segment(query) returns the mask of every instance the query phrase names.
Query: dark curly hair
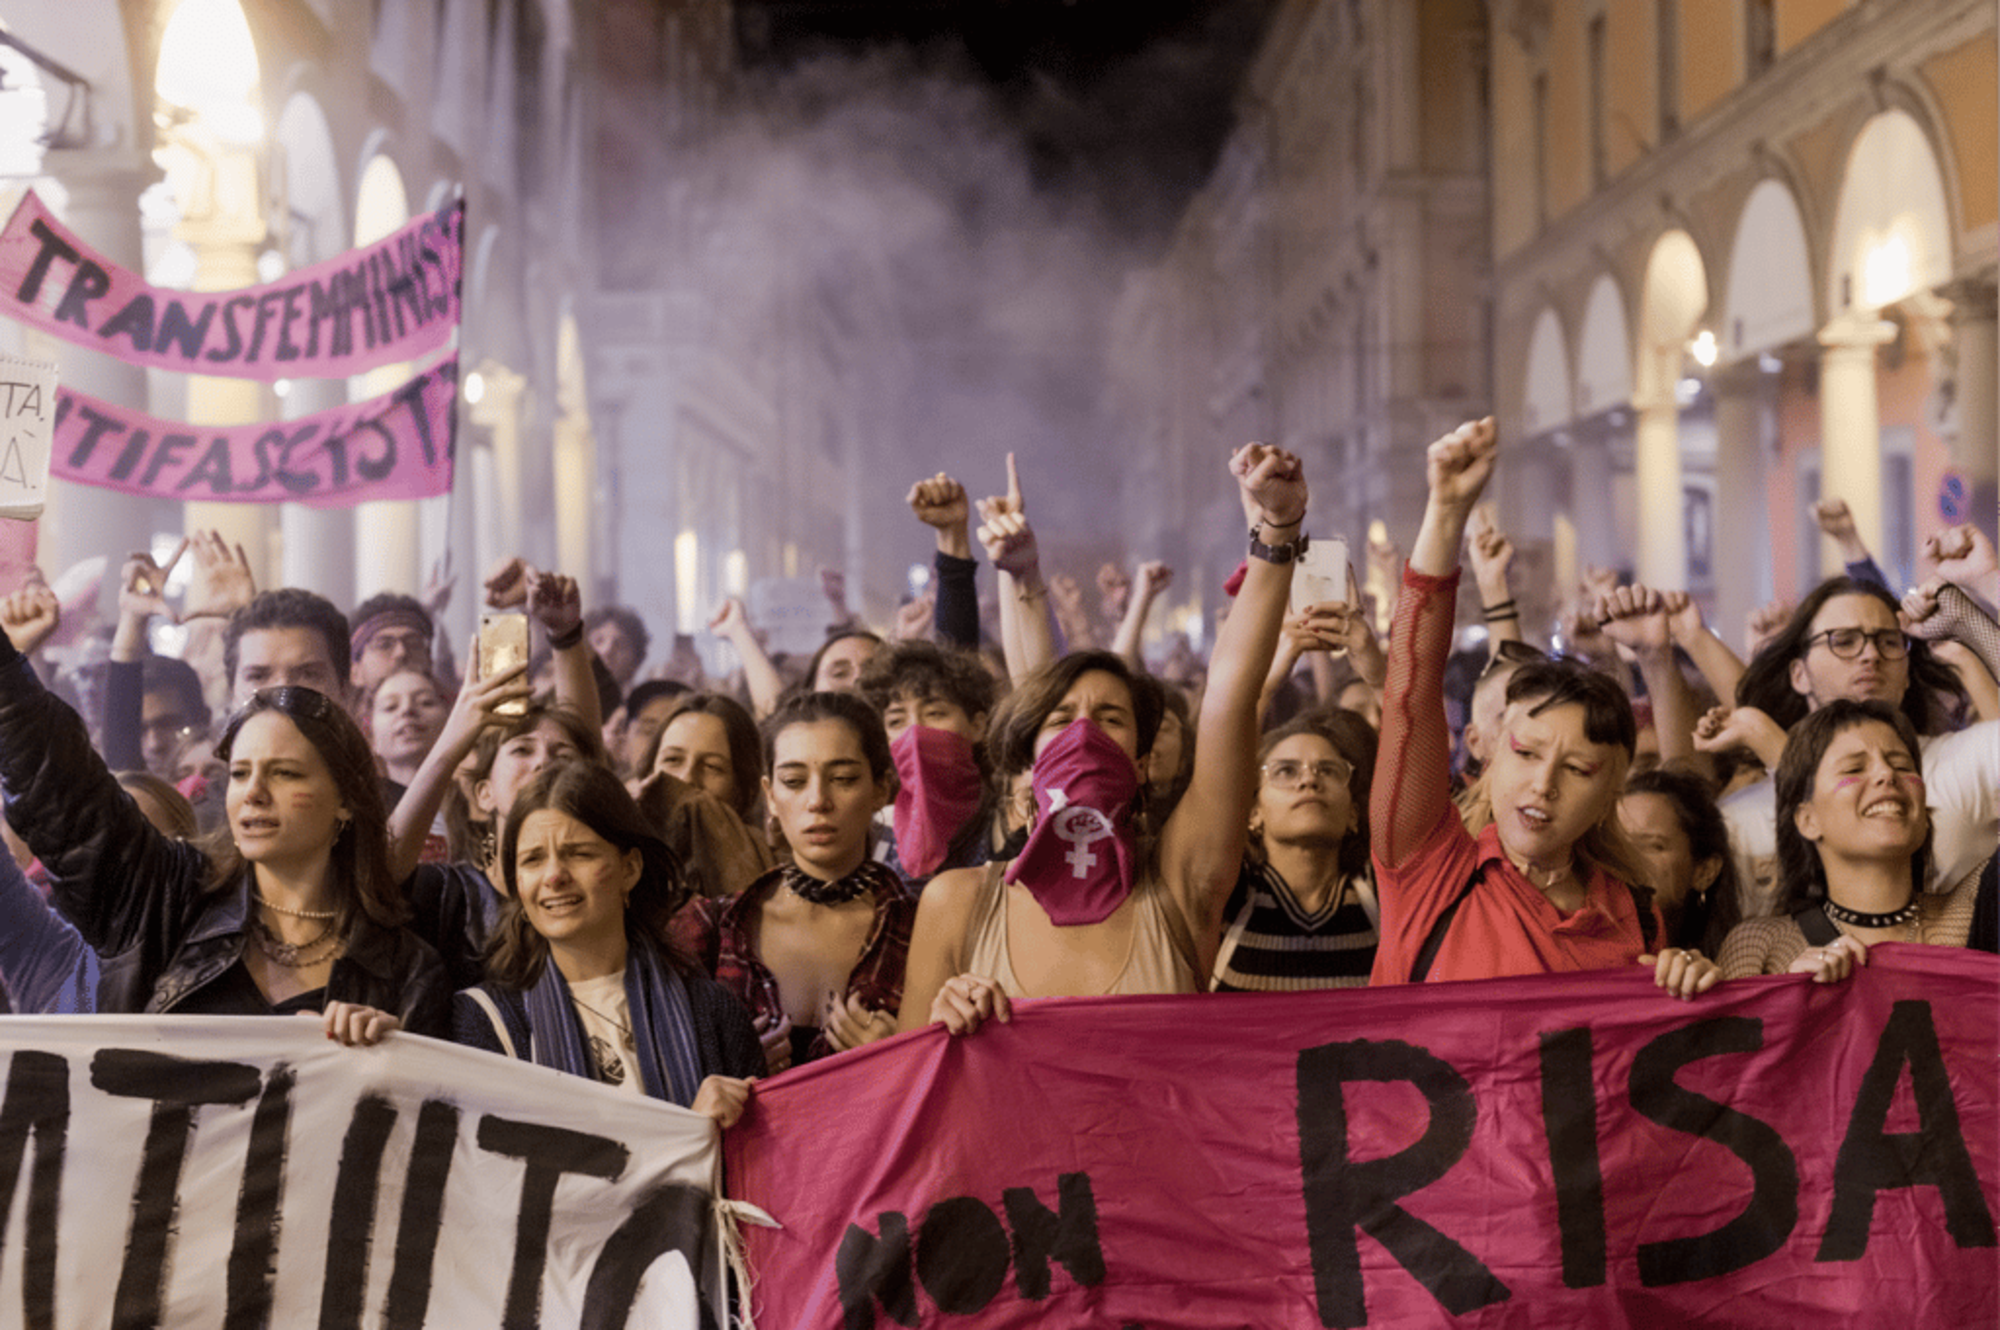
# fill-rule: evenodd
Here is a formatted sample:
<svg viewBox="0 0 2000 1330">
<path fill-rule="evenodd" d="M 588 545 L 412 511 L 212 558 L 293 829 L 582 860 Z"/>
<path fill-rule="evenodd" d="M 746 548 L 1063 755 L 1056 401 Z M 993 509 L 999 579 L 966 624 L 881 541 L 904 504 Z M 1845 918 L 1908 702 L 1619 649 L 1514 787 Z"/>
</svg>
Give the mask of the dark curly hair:
<svg viewBox="0 0 2000 1330">
<path fill-rule="evenodd" d="M 996 688 L 994 677 L 976 653 L 919 639 L 888 644 L 878 650 L 863 669 L 859 682 L 860 693 L 880 713 L 898 698 L 921 699 L 935 697 L 959 706 L 969 719 L 991 712 Z"/>
</svg>

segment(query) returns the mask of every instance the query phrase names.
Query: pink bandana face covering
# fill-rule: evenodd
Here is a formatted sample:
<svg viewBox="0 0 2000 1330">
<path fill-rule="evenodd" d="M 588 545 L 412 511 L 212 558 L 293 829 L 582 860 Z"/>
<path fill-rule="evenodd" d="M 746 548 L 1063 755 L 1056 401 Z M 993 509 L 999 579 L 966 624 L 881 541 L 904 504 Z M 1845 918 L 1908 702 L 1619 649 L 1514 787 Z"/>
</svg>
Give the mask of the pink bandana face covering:
<svg viewBox="0 0 2000 1330">
<path fill-rule="evenodd" d="M 890 745 L 899 784 L 892 812 L 897 854 L 906 875 L 923 878 L 933 875 L 943 863 L 952 841 L 981 805 L 982 779 L 971 743 L 955 732 L 911 724 Z"/>
<path fill-rule="evenodd" d="M 1056 925 L 1069 926 L 1102 922 L 1131 894 L 1136 870 L 1136 844 L 1126 815 L 1139 786 L 1138 770 L 1131 757 L 1093 721 L 1082 716 L 1063 729 L 1036 760 L 1032 779 L 1037 818 L 1023 850 L 1004 874 L 1006 882 L 1024 884 Z"/>
</svg>

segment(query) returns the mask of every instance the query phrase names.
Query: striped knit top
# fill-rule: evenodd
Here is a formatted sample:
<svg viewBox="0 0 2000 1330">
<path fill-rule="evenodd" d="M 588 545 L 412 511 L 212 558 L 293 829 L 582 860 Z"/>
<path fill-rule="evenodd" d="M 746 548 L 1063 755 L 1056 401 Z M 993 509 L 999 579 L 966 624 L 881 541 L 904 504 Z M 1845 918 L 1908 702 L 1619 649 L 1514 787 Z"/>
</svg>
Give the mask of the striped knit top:
<svg viewBox="0 0 2000 1330">
<path fill-rule="evenodd" d="M 1356 889 L 1357 883 L 1349 878 L 1318 912 L 1308 912 L 1276 869 L 1247 857 L 1225 912 L 1224 934 L 1210 985 L 1212 991 L 1294 991 L 1367 985 L 1379 935 Z"/>
</svg>

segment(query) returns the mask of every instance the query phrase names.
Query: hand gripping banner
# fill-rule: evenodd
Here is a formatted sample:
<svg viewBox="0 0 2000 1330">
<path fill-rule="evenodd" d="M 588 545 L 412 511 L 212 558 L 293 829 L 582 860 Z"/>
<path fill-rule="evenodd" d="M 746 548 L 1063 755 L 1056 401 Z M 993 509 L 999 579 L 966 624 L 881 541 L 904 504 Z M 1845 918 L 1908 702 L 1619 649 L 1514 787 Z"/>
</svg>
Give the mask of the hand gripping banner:
<svg viewBox="0 0 2000 1330">
<path fill-rule="evenodd" d="M 284 378 L 352 376 L 379 366 L 428 357 L 447 346 L 461 319 L 464 201 L 460 200 L 419 218 L 380 242 L 288 274 L 276 283 L 216 293 L 159 289 L 95 251 L 66 229 L 30 190 L 0 233 L 0 314 L 132 364 L 207 375 L 273 381 Z"/>
<path fill-rule="evenodd" d="M 109 1326 L 532 1327 L 696 1327 L 721 1314 L 722 1263 L 715 1214 L 718 1156 L 714 1123 L 699 1114 L 525 1063 L 400 1033 L 365 1050 L 328 1043 L 316 1019 L 81 1017 L 0 1017 L 0 1324 L 32 1330 Z"/>
<path fill-rule="evenodd" d="M 66 389 L 57 393 L 51 472 L 62 479 L 148 496 L 184 500 L 262 503 L 293 501 L 319 507 L 348 507 L 369 500 L 421 498 L 450 492 L 454 469 L 457 367 L 456 353 L 450 353 L 389 394 L 281 422 L 228 426 L 197 426 L 161 420 Z"/>
<path fill-rule="evenodd" d="M 1994 1224 L 2000 1177 L 2000 959 L 1984 953 L 1883 944 L 1848 984 L 1823 986 L 1789 976 L 1734 981 L 1690 1003 L 1665 997 L 1641 970 L 1309 994 L 1053 1000 L 1016 1005 L 1014 1021 L 953 1040 L 935 1026 L 789 1073 L 759 1089 L 724 1145 L 732 1194 L 765 1208 L 784 1227 L 745 1231 L 759 1322 L 805 1330 L 887 1327 L 1517 1327 L 1879 1325 L 1942 1330 L 2000 1322 L 2000 1258 Z"/>
</svg>

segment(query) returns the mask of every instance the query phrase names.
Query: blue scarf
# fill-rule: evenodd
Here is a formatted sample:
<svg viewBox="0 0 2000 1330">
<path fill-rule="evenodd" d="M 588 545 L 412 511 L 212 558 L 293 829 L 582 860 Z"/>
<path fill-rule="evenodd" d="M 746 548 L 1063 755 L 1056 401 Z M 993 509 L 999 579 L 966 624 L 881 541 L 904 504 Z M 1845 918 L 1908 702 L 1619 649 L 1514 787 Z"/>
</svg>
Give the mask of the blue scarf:
<svg viewBox="0 0 2000 1330">
<path fill-rule="evenodd" d="M 624 987 L 636 1048 L 635 1056 L 646 1095 L 690 1107 L 702 1079 L 688 991 L 682 976 L 663 961 L 654 946 L 642 939 L 630 941 L 624 974 Z M 539 981 L 524 994 L 532 1032 L 532 1060 L 539 1065 L 594 1079 L 595 1073 L 580 1020 L 576 1013 L 567 984 L 552 959 L 545 964 Z"/>
</svg>

